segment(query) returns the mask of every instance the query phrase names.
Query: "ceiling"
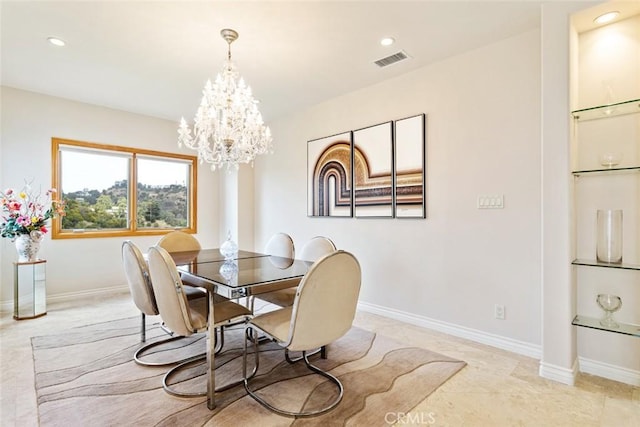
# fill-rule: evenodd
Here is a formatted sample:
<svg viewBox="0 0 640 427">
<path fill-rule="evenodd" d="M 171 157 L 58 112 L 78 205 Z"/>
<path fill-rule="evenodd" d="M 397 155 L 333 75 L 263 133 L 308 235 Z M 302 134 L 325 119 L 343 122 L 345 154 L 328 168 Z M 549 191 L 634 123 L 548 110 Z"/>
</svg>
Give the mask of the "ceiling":
<svg viewBox="0 0 640 427">
<path fill-rule="evenodd" d="M 357 1 L 166 1 L 44 2 L 3 0 L 1 4 L 1 68 L 0 81 L 2 85 L 176 121 L 182 116 L 191 120 L 199 103 L 204 82 L 217 74 L 226 55 L 227 45 L 219 33 L 222 28 L 234 28 L 241 36 L 232 46 L 232 57 L 240 72 L 252 88 L 266 122 L 339 95 L 400 75 L 450 56 L 540 27 L 540 2 L 536 1 Z M 402 49 L 412 58 L 380 69 L 374 61 L 395 53 Z M 50 35 L 66 40 L 66 47 L 55 47 L 46 41 Z M 384 36 L 395 37 L 395 45 L 384 47 L 378 41 Z"/>
</svg>

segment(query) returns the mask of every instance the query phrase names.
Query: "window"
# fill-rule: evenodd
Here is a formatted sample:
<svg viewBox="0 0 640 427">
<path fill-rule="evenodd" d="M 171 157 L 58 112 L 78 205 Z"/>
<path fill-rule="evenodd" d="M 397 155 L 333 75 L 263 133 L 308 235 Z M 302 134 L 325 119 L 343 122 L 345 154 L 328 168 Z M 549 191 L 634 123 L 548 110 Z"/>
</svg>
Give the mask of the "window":
<svg viewBox="0 0 640 427">
<path fill-rule="evenodd" d="M 66 216 L 53 219 L 53 238 L 75 238 L 144 235 L 160 235 L 176 229 L 196 233 L 196 157 L 184 155 L 52 138 L 53 184 L 61 198 L 66 202 Z"/>
</svg>

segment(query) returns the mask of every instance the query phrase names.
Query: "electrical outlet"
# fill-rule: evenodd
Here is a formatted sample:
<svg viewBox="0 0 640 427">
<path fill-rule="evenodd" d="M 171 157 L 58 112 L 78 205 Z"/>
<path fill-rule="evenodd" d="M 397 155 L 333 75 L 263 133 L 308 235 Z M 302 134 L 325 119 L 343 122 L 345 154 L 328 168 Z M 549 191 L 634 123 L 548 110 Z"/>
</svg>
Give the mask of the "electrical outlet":
<svg viewBox="0 0 640 427">
<path fill-rule="evenodd" d="M 503 320 L 505 319 L 505 306 L 503 305 L 496 304 L 494 307 L 494 315 L 496 319 Z"/>
</svg>

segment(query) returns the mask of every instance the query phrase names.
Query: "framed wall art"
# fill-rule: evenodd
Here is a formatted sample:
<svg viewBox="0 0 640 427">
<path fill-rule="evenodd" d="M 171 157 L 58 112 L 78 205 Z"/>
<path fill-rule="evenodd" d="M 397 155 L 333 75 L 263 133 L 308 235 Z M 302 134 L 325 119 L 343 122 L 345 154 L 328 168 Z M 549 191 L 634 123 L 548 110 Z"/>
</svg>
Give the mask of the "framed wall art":
<svg viewBox="0 0 640 427">
<path fill-rule="evenodd" d="M 426 181 L 426 114 L 422 114 L 395 121 L 394 149 L 395 173 L 395 217 L 400 218 L 426 218 Z"/>
<path fill-rule="evenodd" d="M 352 132 L 346 132 L 340 134 L 308 141 L 307 146 L 307 193 L 308 215 L 315 217 L 352 217 Z"/>
<path fill-rule="evenodd" d="M 354 211 L 355 217 L 368 217 L 393 218 L 393 124 L 390 120 L 389 122 L 384 123 L 353 131 Z"/>
</svg>

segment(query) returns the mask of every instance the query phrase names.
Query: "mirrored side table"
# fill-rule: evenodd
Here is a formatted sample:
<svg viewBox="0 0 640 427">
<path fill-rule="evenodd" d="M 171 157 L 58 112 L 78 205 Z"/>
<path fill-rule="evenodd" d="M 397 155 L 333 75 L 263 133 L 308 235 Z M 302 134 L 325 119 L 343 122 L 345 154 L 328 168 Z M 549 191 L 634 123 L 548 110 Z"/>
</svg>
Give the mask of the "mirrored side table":
<svg viewBox="0 0 640 427">
<path fill-rule="evenodd" d="M 39 260 L 31 262 L 14 262 L 14 313 L 13 318 L 17 320 L 37 318 L 46 314 L 46 260 Z"/>
</svg>

